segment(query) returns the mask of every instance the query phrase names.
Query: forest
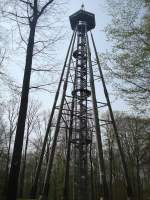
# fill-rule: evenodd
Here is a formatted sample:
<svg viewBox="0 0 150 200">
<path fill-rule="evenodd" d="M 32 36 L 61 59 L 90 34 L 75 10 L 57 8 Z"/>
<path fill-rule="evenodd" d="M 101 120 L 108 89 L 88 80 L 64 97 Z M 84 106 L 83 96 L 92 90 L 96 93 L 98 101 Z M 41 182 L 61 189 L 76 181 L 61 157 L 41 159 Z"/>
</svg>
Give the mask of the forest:
<svg viewBox="0 0 150 200">
<path fill-rule="evenodd" d="M 95 46 L 99 47 L 101 43 L 101 38 L 95 38 L 95 44 L 91 31 L 87 30 L 88 26 L 80 23 L 81 28 L 86 27 L 84 31 L 77 28 L 73 30 L 67 30 L 66 20 L 71 21 L 69 10 L 70 5 L 74 13 L 78 11 L 73 8 L 73 0 L 68 1 L 62 0 L 0 0 L 0 131 L 0 200 L 124 200 L 150 200 L 150 117 L 149 113 L 150 107 L 150 0 L 102 0 L 104 4 L 109 20 L 105 25 L 103 32 L 109 45 L 106 51 L 97 51 Z M 93 0 L 92 4 L 88 1 L 84 1 L 85 9 L 81 1 L 76 2 L 80 11 L 84 12 L 88 11 L 94 14 L 96 22 L 104 19 L 97 18 L 95 14 L 101 12 L 101 3 L 97 0 Z M 82 61 L 82 54 L 79 54 L 81 43 L 79 43 L 80 37 L 83 44 L 81 52 L 86 51 Z M 66 39 L 68 41 L 65 50 L 61 48 Z M 82 165 L 82 155 L 85 151 L 84 164 Z M 114 100 L 118 106 L 113 109 Z M 99 35 L 100 28 L 95 30 Z M 87 137 L 83 143 L 82 137 Z M 105 97 L 106 104 L 102 102 Z M 122 106 L 120 99 L 124 102 Z M 96 13 L 91 9 L 95 8 Z M 78 55 L 80 60 L 78 64 Z M 87 35 L 86 30 L 90 36 Z"/>
</svg>

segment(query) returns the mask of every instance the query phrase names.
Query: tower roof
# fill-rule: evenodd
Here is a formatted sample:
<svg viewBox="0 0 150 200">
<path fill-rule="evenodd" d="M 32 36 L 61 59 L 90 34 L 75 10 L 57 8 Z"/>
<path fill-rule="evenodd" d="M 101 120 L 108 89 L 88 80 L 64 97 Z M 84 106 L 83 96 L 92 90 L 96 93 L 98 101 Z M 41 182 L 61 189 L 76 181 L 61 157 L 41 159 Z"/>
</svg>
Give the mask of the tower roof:
<svg viewBox="0 0 150 200">
<path fill-rule="evenodd" d="M 92 13 L 86 11 L 82 9 L 78 11 L 69 17 L 70 19 L 71 28 L 74 30 L 75 30 L 76 26 L 77 25 L 79 21 L 83 21 L 87 23 L 87 31 L 88 31 L 95 28 L 95 15 Z"/>
</svg>

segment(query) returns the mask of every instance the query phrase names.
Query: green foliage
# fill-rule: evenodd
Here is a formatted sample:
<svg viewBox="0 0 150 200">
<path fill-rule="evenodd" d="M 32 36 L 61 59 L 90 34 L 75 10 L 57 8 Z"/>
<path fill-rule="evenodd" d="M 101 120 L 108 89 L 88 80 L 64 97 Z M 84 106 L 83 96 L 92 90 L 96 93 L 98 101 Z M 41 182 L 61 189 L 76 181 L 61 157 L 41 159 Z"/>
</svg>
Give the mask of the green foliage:
<svg viewBox="0 0 150 200">
<path fill-rule="evenodd" d="M 110 72 L 113 78 L 113 82 L 122 96 L 132 105 L 136 108 L 145 109 L 149 109 L 148 106 L 150 102 L 150 83 L 149 79 L 150 75 L 150 70 L 149 66 L 150 60 L 150 14 L 150 1 L 138 0 L 126 0 L 124 1 L 120 0 L 110 1 L 108 0 L 109 12 L 112 17 L 111 24 L 107 26 L 105 30 L 109 40 L 113 43 L 112 49 L 107 55 L 109 68 L 111 68 Z"/>
</svg>

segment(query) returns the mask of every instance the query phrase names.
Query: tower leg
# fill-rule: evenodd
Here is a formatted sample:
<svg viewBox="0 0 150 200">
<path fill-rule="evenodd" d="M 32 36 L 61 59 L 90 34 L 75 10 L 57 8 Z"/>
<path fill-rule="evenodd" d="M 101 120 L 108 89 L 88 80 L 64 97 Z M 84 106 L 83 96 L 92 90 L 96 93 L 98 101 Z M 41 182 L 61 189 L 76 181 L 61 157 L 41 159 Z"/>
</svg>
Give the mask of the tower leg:
<svg viewBox="0 0 150 200">
<path fill-rule="evenodd" d="M 134 199 L 134 197 L 132 187 L 131 181 L 130 179 L 128 170 L 125 159 L 125 154 L 124 156 L 123 150 L 121 146 L 120 140 L 116 124 L 113 113 L 110 101 L 109 96 L 105 82 L 103 74 L 100 63 L 96 47 L 92 33 L 91 31 L 91 36 L 94 49 L 97 62 L 100 75 L 102 82 L 103 87 L 105 96 L 106 98 L 109 111 L 112 122 L 113 127 L 116 139 L 118 146 L 118 147 L 120 154 L 123 167 L 126 180 L 127 186 L 127 193 L 129 200 Z"/>
<path fill-rule="evenodd" d="M 55 132 L 54 133 L 53 144 L 52 142 L 51 152 L 50 154 L 48 163 L 45 177 L 43 189 L 42 194 L 40 197 L 41 200 L 47 200 L 50 186 L 50 181 L 52 169 L 53 159 L 54 159 L 55 149 L 57 144 L 57 140 L 59 132 L 60 126 L 60 122 L 62 114 L 64 104 L 66 93 L 68 81 L 68 79 L 70 71 L 70 67 L 72 59 L 72 54 L 74 49 L 74 45 L 76 36 L 76 32 L 73 39 L 73 41 L 70 55 L 69 64 L 68 62 L 68 67 L 66 75 L 66 79 L 64 81 L 63 92 L 61 101 L 60 106 L 60 107 L 57 119 Z"/>
<path fill-rule="evenodd" d="M 74 105 L 74 97 L 73 95 L 71 108 L 70 119 L 69 134 L 68 142 L 67 147 L 67 153 L 66 164 L 65 171 L 64 186 L 64 193 L 63 200 L 69 200 L 69 170 L 70 172 L 69 168 L 71 148 L 72 131 L 73 125 Z M 76 73 L 75 71 L 75 76 L 74 80 L 75 78 L 74 82 L 76 79 Z M 74 85 L 74 90 L 75 88 L 75 83 Z"/>
<path fill-rule="evenodd" d="M 36 198 L 36 194 L 37 190 L 38 182 L 40 174 L 43 161 L 43 159 L 45 151 L 47 141 L 51 126 L 55 110 L 56 106 L 60 91 L 61 86 L 63 79 L 64 74 L 66 67 L 67 62 L 69 55 L 70 49 L 73 41 L 74 35 L 76 33 L 73 33 L 70 44 L 68 49 L 67 54 L 63 68 L 62 72 L 58 86 L 55 97 L 53 106 L 52 108 L 50 117 L 48 123 L 44 139 L 42 148 L 40 156 L 36 170 L 34 181 L 31 189 L 30 196 L 32 199 Z"/>
<path fill-rule="evenodd" d="M 91 54 L 89 45 L 88 36 L 87 34 L 88 55 L 89 67 L 90 80 L 90 84 L 92 93 L 92 98 L 93 108 L 94 118 L 96 133 L 98 149 L 99 153 L 99 157 L 101 172 L 102 176 L 103 190 L 104 196 L 104 200 L 108 200 L 109 198 L 108 187 L 106 179 L 106 175 L 105 168 L 103 152 L 102 144 L 101 133 L 99 121 L 99 118 L 97 104 L 96 98 L 95 87 L 93 75 L 92 63 L 91 58 Z"/>
</svg>

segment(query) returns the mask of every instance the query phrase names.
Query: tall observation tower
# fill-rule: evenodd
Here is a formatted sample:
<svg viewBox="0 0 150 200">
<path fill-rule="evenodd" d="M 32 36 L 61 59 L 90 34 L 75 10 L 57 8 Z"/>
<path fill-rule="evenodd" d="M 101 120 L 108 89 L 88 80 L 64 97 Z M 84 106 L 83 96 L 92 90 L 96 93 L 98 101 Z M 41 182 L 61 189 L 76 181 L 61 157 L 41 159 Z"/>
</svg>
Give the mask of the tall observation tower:
<svg viewBox="0 0 150 200">
<path fill-rule="evenodd" d="M 80 200 L 88 199 L 89 180 L 88 157 L 89 159 L 90 146 L 92 142 L 92 128 L 90 122 L 90 113 L 88 109 L 89 108 L 88 104 L 88 100 L 91 95 L 91 89 L 88 85 L 89 81 L 88 72 L 89 74 L 88 65 L 88 51 L 89 47 L 88 41 L 87 32 L 95 28 L 95 18 L 94 14 L 88 12 L 81 9 L 77 12 L 70 16 L 70 22 L 72 30 L 77 33 L 76 40 L 76 48 L 74 52 L 73 51 L 73 56 L 75 60 L 75 72 L 74 87 L 72 91 L 73 107 L 74 117 L 72 118 L 73 122 L 72 127 L 72 138 L 71 140 L 73 148 L 74 175 L 74 200 L 82 199 Z"/>
<path fill-rule="evenodd" d="M 31 197 L 35 198 L 42 164 L 47 141 L 50 130 L 53 126 L 53 139 L 49 156 L 42 193 L 40 198 L 44 200 L 48 200 L 48 194 L 51 187 L 50 183 L 50 179 L 53 173 L 53 163 L 55 155 L 57 152 L 57 148 L 60 144 L 61 138 L 65 137 L 66 143 L 66 147 L 64 153 L 65 157 L 63 197 L 64 200 L 93 200 L 100 199 L 109 200 L 109 190 L 107 182 L 107 176 L 105 168 L 105 161 L 103 153 L 103 148 L 101 134 L 101 127 L 111 123 L 115 134 L 121 159 L 127 186 L 127 193 L 130 200 L 132 197 L 132 190 L 124 155 L 122 150 L 112 109 L 109 97 L 97 52 L 93 36 L 91 30 L 95 28 L 95 15 L 84 10 L 83 5 L 81 9 L 70 16 L 70 22 L 73 33 L 67 53 L 53 105 L 43 144 L 42 150 L 37 167 L 34 181 L 31 192 Z M 93 173 L 93 160 L 92 158 L 93 154 L 98 156 L 98 161 L 99 172 L 97 176 Z M 99 113 L 103 107 L 106 107 L 109 112 L 109 120 L 100 119 Z M 105 94 L 105 102 L 98 102 L 95 94 L 100 92 Z M 99 192 L 99 198 L 95 197 L 94 191 L 97 186 L 93 183 L 95 179 L 100 183 L 98 188 Z M 98 78 L 102 87 L 98 87 L 95 90 L 95 82 Z M 90 42 L 93 46 L 90 48 Z M 93 49 L 92 53 L 91 48 Z"/>
</svg>

